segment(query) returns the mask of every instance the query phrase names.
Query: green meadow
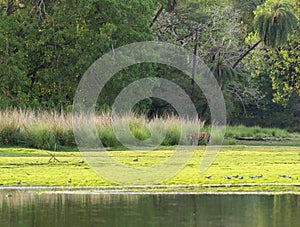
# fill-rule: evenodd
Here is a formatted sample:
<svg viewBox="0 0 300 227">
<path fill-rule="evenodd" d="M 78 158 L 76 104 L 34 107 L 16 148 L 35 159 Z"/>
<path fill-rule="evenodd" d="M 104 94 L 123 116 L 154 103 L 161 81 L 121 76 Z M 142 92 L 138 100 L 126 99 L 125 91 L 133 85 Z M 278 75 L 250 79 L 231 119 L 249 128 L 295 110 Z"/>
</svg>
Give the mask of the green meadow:
<svg viewBox="0 0 300 227">
<path fill-rule="evenodd" d="M 236 145 L 234 146 L 223 146 L 215 160 L 207 170 L 203 172 L 198 171 L 205 150 L 205 146 L 199 146 L 191 158 L 186 164 L 184 168 L 171 178 L 159 184 L 139 186 L 121 185 L 108 181 L 97 174 L 82 157 L 80 152 L 74 150 L 51 152 L 45 150 L 22 148 L 14 147 L 16 148 L 0 148 L 0 186 L 13 186 L 17 187 L 26 186 L 68 186 L 77 187 L 86 186 L 121 189 L 129 189 L 133 191 L 194 191 L 198 192 L 233 191 L 269 191 L 282 192 L 287 191 L 296 192 L 300 192 L 300 151 L 299 147 L 293 146 L 256 146 Z M 117 161 L 129 165 L 143 167 L 151 166 L 162 162 L 173 154 L 174 147 L 151 151 L 106 151 Z"/>
</svg>

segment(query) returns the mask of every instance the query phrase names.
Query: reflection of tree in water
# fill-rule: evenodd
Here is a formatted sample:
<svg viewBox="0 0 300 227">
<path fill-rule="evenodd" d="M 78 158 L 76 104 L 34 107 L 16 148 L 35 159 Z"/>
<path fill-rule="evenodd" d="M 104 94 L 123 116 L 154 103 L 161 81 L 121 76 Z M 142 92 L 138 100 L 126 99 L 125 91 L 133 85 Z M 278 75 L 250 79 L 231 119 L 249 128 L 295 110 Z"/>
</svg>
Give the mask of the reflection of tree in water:
<svg viewBox="0 0 300 227">
<path fill-rule="evenodd" d="M 55 189 L 50 195 L 49 193 L 22 191 L 17 189 L 13 191 L 2 190 L 0 193 L 2 199 L 0 203 L 0 214 L 1 226 L 20 226 L 24 227 L 41 226 L 47 227 L 58 226 L 171 226 L 230 226 L 234 225 L 253 226 L 299 226 L 299 213 L 300 195 L 232 195 L 220 194 L 216 195 L 178 194 L 116 194 L 112 191 L 108 194 L 94 194 L 96 190 L 87 190 L 74 192 L 66 191 L 62 194 L 55 193 Z M 12 193 L 12 198 L 5 197 L 8 193 Z"/>
</svg>

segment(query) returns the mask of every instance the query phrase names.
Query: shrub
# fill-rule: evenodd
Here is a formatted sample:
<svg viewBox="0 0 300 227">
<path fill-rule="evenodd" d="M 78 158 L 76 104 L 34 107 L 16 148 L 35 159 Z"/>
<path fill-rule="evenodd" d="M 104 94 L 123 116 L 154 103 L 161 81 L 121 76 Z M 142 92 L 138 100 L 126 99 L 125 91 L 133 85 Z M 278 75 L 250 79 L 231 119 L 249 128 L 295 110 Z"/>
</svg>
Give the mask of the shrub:
<svg viewBox="0 0 300 227">
<path fill-rule="evenodd" d="M 37 149 L 55 150 L 57 145 L 56 139 L 53 132 L 47 125 L 39 124 L 35 124 L 28 128 L 27 142 L 30 147 L 39 148 Z"/>
<path fill-rule="evenodd" d="M 22 133 L 21 135 L 20 127 L 17 125 L 13 123 L 5 123 L 0 125 L 0 144 L 7 145 L 20 145 L 24 140 Z"/>
<path fill-rule="evenodd" d="M 100 128 L 98 130 L 99 137 L 104 147 L 117 147 L 121 146 L 120 142 L 117 139 L 114 132 L 112 127 L 106 127 Z"/>
</svg>

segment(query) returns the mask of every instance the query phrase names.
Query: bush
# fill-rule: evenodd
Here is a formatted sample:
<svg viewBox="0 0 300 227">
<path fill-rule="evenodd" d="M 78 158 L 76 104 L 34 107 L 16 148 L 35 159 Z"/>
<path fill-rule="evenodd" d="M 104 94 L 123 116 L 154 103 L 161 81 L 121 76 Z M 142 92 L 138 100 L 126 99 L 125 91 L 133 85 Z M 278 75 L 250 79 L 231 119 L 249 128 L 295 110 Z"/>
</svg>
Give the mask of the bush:
<svg viewBox="0 0 300 227">
<path fill-rule="evenodd" d="M 19 145 L 23 143 L 24 141 L 23 135 L 21 134 L 20 127 L 19 126 L 14 124 L 15 123 L 5 123 L 0 126 L 0 144 L 7 145 Z"/>
<path fill-rule="evenodd" d="M 274 137 L 279 138 L 283 138 L 294 137 L 298 135 L 290 133 L 287 130 L 274 128 L 262 128 L 258 126 L 250 127 L 248 127 L 241 125 L 237 126 L 227 126 L 226 131 L 226 137 L 232 138 L 239 137 L 243 137 L 262 138 L 270 138 Z"/>
<path fill-rule="evenodd" d="M 121 146 L 120 142 L 118 141 L 112 128 L 113 127 L 105 127 L 98 129 L 98 131 L 99 137 L 104 147 L 117 147 Z"/>
<path fill-rule="evenodd" d="M 170 146 L 177 145 L 179 142 L 181 134 L 181 130 L 179 126 L 174 125 L 172 126 L 167 127 L 167 130 L 165 138 L 163 141 L 162 145 L 166 146 Z"/>
<path fill-rule="evenodd" d="M 30 147 L 39 148 L 37 149 L 56 150 L 57 144 L 56 139 L 52 130 L 46 125 L 41 124 L 37 124 L 35 125 L 34 125 L 28 129 L 27 142 Z"/>
</svg>

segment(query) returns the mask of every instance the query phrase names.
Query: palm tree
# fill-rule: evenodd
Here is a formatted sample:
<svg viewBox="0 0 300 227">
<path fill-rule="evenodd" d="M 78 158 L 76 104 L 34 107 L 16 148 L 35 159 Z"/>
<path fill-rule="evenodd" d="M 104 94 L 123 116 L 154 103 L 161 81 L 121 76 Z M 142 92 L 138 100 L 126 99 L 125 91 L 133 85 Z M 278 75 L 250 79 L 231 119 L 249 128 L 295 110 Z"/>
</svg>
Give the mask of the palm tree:
<svg viewBox="0 0 300 227">
<path fill-rule="evenodd" d="M 233 68 L 235 68 L 242 59 L 246 56 L 262 42 L 263 42 L 265 46 L 273 48 L 282 45 L 286 43 L 288 39 L 288 36 L 292 34 L 294 30 L 297 27 L 298 19 L 294 13 L 292 5 L 285 2 L 276 2 L 269 0 L 262 6 L 258 8 L 255 12 L 254 24 L 254 28 L 257 33 L 259 40 L 248 50 L 240 56 L 238 60 L 234 63 Z"/>
<path fill-rule="evenodd" d="M 225 43 L 225 39 L 224 38 L 220 46 L 218 46 L 214 45 L 208 52 L 210 53 L 206 56 L 210 58 L 208 63 L 207 64 L 207 65 L 210 70 L 214 75 L 219 84 L 219 86 L 223 89 L 225 89 L 227 85 L 231 83 L 233 81 L 237 81 L 239 77 L 240 79 L 242 74 L 233 68 L 232 66 L 227 59 L 228 59 L 227 55 L 229 46 L 230 48 L 230 41 L 226 47 Z"/>
<path fill-rule="evenodd" d="M 274 47 L 282 45 L 286 43 L 288 39 L 288 35 L 290 35 L 297 26 L 298 21 L 296 16 L 293 12 L 293 9 L 291 5 L 286 3 L 277 3 L 272 5 L 266 10 L 259 10 L 255 18 L 254 26 L 258 33 L 258 35 L 267 47 L 268 46 Z"/>
</svg>

